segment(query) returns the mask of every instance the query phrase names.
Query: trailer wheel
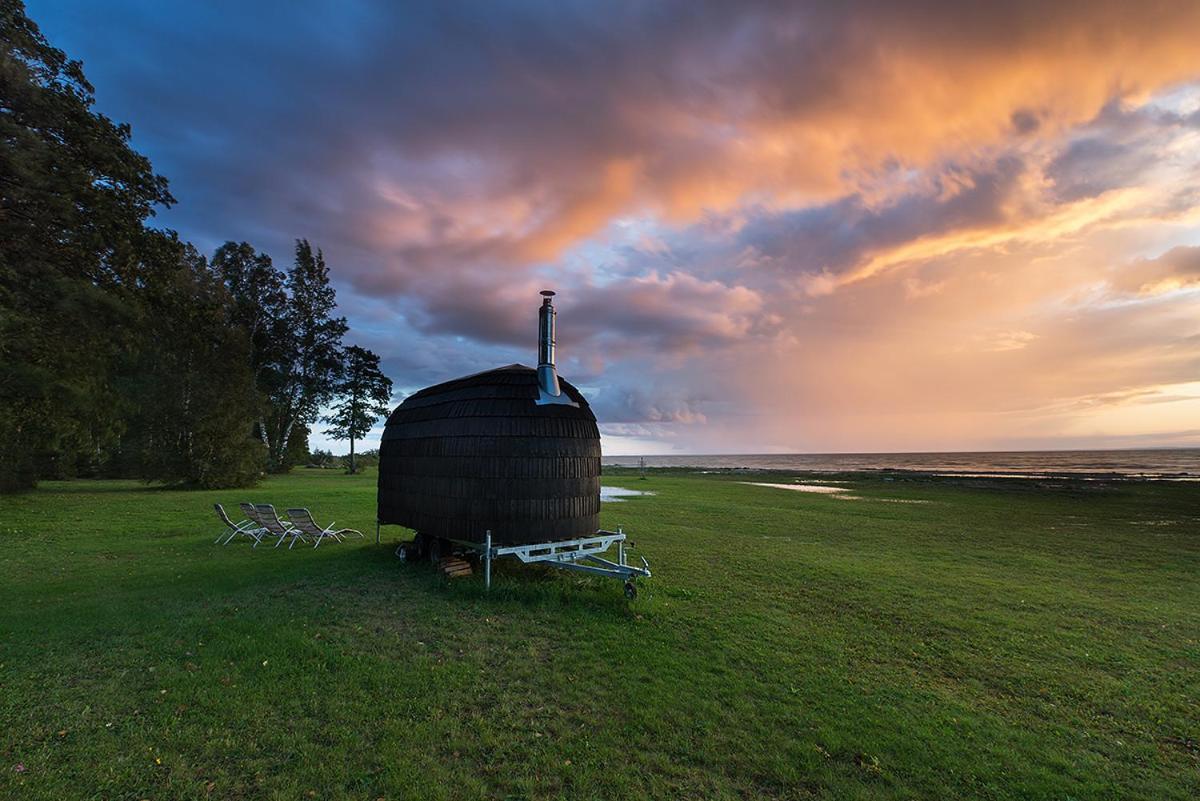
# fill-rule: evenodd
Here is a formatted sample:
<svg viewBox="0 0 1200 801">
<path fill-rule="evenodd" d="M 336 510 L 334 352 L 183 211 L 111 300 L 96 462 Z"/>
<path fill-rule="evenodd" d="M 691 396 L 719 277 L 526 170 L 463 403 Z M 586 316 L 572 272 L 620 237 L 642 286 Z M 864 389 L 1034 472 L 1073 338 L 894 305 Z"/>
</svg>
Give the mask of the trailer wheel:
<svg viewBox="0 0 1200 801">
<path fill-rule="evenodd" d="M 637 588 L 635 584 L 632 580 L 627 580 L 624 585 L 624 592 L 626 599 L 633 601 L 637 596 Z"/>
<path fill-rule="evenodd" d="M 439 563 L 443 554 L 443 548 L 442 539 L 435 537 L 431 537 L 427 548 L 430 561 L 435 565 Z"/>
<path fill-rule="evenodd" d="M 403 562 L 409 561 L 409 548 L 407 544 L 403 543 L 397 547 L 395 553 L 398 559 Z"/>
<path fill-rule="evenodd" d="M 424 559 L 428 554 L 430 539 L 418 531 L 411 542 L 407 544 L 406 552 L 408 561 L 418 562 Z"/>
</svg>

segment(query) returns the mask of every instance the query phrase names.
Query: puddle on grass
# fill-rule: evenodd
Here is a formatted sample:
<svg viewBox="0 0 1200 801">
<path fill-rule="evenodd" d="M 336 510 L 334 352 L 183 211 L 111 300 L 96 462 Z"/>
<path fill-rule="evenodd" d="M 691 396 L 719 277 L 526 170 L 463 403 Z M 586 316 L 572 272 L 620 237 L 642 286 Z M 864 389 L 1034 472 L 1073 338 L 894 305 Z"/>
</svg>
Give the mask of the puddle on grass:
<svg viewBox="0 0 1200 801">
<path fill-rule="evenodd" d="M 626 497 L 641 496 L 650 496 L 655 494 L 655 492 L 634 490 L 618 487 L 601 486 L 600 495 L 601 502 L 623 502 Z"/>
<path fill-rule="evenodd" d="M 834 498 L 841 500 L 862 500 L 908 504 L 926 504 L 932 501 L 921 499 L 878 498 L 871 498 L 850 494 L 843 494 L 849 492 L 849 488 L 815 484 L 811 483 L 805 484 L 793 484 L 750 482 L 738 482 L 748 485 L 830 495 Z"/>
<path fill-rule="evenodd" d="M 813 484 L 793 484 L 750 482 L 738 482 L 748 485 L 775 488 L 795 491 L 825 494 L 835 494 L 848 492 L 847 488 Z"/>
</svg>

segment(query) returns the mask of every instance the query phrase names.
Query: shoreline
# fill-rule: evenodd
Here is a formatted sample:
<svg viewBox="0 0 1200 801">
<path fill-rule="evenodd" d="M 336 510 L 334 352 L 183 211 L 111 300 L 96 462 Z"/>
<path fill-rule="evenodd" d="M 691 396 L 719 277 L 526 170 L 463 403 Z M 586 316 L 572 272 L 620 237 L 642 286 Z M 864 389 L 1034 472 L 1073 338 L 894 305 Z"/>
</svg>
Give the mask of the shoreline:
<svg viewBox="0 0 1200 801">
<path fill-rule="evenodd" d="M 638 474 L 643 470 L 647 473 L 679 473 L 709 475 L 788 475 L 797 477 L 816 476 L 826 479 L 838 476 L 850 478 L 886 478 L 890 477 L 947 479 L 1012 480 L 1020 481 L 1037 480 L 1080 481 L 1139 481 L 1200 482 L 1200 474 L 1185 472 L 1144 472 L 1048 470 L 1044 471 L 984 470 L 963 470 L 900 468 L 896 467 L 856 468 L 843 469 L 810 467 L 786 468 L 779 467 L 678 465 L 647 465 L 643 468 L 636 465 L 602 463 L 602 471 L 621 471 L 621 475 Z"/>
</svg>

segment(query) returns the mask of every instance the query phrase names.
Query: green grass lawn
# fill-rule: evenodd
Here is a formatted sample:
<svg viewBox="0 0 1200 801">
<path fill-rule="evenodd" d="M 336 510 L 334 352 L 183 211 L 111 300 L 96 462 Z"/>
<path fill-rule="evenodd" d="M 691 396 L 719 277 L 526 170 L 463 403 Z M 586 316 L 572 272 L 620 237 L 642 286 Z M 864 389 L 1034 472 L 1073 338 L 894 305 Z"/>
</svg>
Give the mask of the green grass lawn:
<svg viewBox="0 0 1200 801">
<path fill-rule="evenodd" d="M 505 564 L 487 596 L 479 576 L 447 582 L 425 565 L 399 563 L 391 553 L 406 531 L 385 528 L 383 547 L 374 544 L 374 478 L 300 470 L 250 491 L 181 493 L 125 482 L 48 483 L 31 495 L 0 498 L 0 799 L 607 798 L 834 798 L 1193 799 L 1200 795 L 1200 484 L 1039 485 L 1029 483 L 853 479 L 854 500 L 743 485 L 729 476 L 607 475 L 605 483 L 657 493 L 604 507 L 604 527 L 623 526 L 655 571 L 634 603 L 625 602 L 618 582 Z M 311 506 L 320 521 L 361 528 L 369 539 L 311 549 L 217 547 L 211 504 L 245 499 Z"/>
</svg>

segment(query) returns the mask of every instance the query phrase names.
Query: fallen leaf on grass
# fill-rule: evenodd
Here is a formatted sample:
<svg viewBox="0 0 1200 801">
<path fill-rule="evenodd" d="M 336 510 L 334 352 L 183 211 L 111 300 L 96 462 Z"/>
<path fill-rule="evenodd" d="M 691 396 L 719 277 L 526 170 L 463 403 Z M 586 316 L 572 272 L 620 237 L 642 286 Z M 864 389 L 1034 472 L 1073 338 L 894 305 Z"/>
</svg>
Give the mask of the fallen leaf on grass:
<svg viewBox="0 0 1200 801">
<path fill-rule="evenodd" d="M 855 761 L 858 766 L 870 773 L 877 774 L 881 774 L 881 769 L 879 761 L 877 757 L 871 756 L 860 753 L 855 755 Z"/>
</svg>

